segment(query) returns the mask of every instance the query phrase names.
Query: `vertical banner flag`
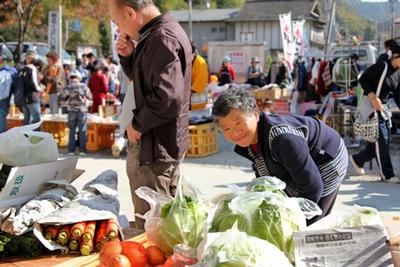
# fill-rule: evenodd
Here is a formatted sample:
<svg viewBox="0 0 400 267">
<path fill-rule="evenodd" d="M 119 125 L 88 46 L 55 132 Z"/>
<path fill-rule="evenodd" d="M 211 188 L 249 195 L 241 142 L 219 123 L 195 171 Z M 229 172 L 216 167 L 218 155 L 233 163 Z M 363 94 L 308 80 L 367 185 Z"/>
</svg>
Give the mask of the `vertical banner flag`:
<svg viewBox="0 0 400 267">
<path fill-rule="evenodd" d="M 293 21 L 293 35 L 295 46 L 295 59 L 306 56 L 309 51 L 309 46 L 308 42 L 307 37 L 305 34 L 304 28 L 305 20 L 303 19 L 299 20 Z"/>
<path fill-rule="evenodd" d="M 60 33 L 59 32 L 59 13 L 56 11 L 51 11 L 49 12 L 48 21 L 48 44 L 49 50 L 58 52 L 59 50 L 59 46 L 62 44 L 59 44 L 59 39 L 58 37 Z"/>
<path fill-rule="evenodd" d="M 287 62 L 290 70 L 291 72 L 293 69 L 294 58 L 295 50 L 295 46 L 293 41 L 292 26 L 291 18 L 291 14 L 290 12 L 288 13 L 279 15 L 280 24 L 282 40 L 283 48 L 284 58 Z"/>
</svg>

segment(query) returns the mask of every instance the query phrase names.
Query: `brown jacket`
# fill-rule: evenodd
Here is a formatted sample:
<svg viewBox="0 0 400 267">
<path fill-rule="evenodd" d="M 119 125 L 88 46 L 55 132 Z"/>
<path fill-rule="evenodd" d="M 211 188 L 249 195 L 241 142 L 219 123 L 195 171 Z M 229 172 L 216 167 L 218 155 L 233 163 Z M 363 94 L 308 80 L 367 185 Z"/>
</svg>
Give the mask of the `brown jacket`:
<svg viewBox="0 0 400 267">
<path fill-rule="evenodd" d="M 193 55 L 191 44 L 186 34 L 179 24 L 168 13 L 155 18 L 144 26 L 140 32 L 141 38 L 137 45 L 134 53 L 129 57 L 121 58 L 120 63 L 128 77 L 134 81 L 134 90 L 136 106 L 132 123 L 133 128 L 142 133 L 141 141 L 140 164 L 147 164 L 176 161 L 182 158 L 189 146 L 188 119 L 191 85 L 191 74 Z"/>
</svg>

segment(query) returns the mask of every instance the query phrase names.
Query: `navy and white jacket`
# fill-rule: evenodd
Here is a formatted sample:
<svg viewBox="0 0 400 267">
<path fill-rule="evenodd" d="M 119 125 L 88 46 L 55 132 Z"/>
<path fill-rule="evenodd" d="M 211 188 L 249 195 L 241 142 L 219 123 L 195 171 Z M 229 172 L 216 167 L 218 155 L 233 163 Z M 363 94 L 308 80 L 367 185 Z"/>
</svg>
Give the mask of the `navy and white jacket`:
<svg viewBox="0 0 400 267">
<path fill-rule="evenodd" d="M 330 181 L 321 176 L 321 167 L 332 162 L 339 153 L 343 146 L 340 135 L 334 130 L 318 119 L 310 117 L 296 116 L 267 115 L 261 112 L 258 124 L 258 141 L 256 154 L 248 147 L 235 146 L 235 152 L 242 156 L 247 158 L 253 162 L 257 176 L 264 175 L 276 176 L 287 184 L 286 192 L 292 196 L 298 196 L 310 199 L 317 203 L 321 197 L 326 195 L 335 190 L 340 184 L 341 180 Z"/>
</svg>

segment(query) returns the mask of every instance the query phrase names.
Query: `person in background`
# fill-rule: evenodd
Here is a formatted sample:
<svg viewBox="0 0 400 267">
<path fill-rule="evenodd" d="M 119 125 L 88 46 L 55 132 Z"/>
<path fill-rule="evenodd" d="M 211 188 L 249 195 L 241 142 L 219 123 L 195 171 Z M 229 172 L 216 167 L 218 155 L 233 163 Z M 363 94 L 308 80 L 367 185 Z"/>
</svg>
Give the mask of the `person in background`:
<svg viewBox="0 0 400 267">
<path fill-rule="evenodd" d="M 88 64 L 89 60 L 88 62 L 87 54 L 82 54 L 81 56 L 82 60 L 82 64 L 83 68 L 87 69 L 89 71 L 87 68 Z"/>
<path fill-rule="evenodd" d="M 10 63 L 5 61 L 0 54 L 0 133 L 6 132 L 7 128 L 7 120 L 6 118 L 9 112 L 11 96 L 14 90 L 18 73 L 15 67 L 13 67 Z"/>
<path fill-rule="evenodd" d="M 263 72 L 260 66 L 259 67 L 260 59 L 257 57 L 252 57 L 251 61 L 251 65 L 248 67 L 247 72 L 247 79 L 246 83 L 251 84 L 249 85 L 261 87 L 262 85 Z"/>
<path fill-rule="evenodd" d="M 390 60 L 392 56 L 392 52 L 391 49 L 392 47 L 397 45 L 397 42 L 393 39 L 389 39 L 384 42 L 384 46 L 385 52 L 380 55 L 377 59 L 377 62 L 382 61 L 386 61 Z"/>
<path fill-rule="evenodd" d="M 232 83 L 235 79 L 235 70 L 231 64 L 231 59 L 229 56 L 225 56 L 222 64 L 218 71 L 218 78 L 220 83 L 218 84 L 221 86 L 223 85 Z"/>
<path fill-rule="evenodd" d="M 109 92 L 113 94 L 116 94 L 119 89 L 118 72 L 119 69 L 118 66 L 114 60 L 112 55 L 108 55 L 106 58 L 105 63 L 106 66 L 105 66 L 108 70 L 109 87 Z"/>
<path fill-rule="evenodd" d="M 84 68 L 83 61 L 80 59 L 76 59 L 76 71 L 77 69 L 80 73 L 82 78 L 81 77 L 81 82 L 86 84 L 87 86 L 88 82 L 89 74 L 87 69 Z"/>
<path fill-rule="evenodd" d="M 363 94 L 369 98 L 373 107 L 377 112 L 379 123 L 378 127 L 379 131 L 379 139 L 374 143 L 367 142 L 363 150 L 356 154 L 351 155 L 350 159 L 357 173 L 361 175 L 366 173 L 363 168 L 365 163 L 376 157 L 380 171 L 381 181 L 389 183 L 400 183 L 400 179 L 395 176 L 390 154 L 391 131 L 390 130 L 391 127 L 390 116 L 381 111 L 389 93 L 393 93 L 394 99 L 398 107 L 400 107 L 400 71 L 400 45 L 396 44 L 391 47 L 391 51 L 392 55 L 390 60 L 386 61 L 378 61 L 364 72 L 360 78 L 359 81 L 364 91 Z M 379 96 L 376 95 L 377 88 L 385 67 L 387 63 L 387 71 L 381 89 Z"/>
<path fill-rule="evenodd" d="M 58 96 L 65 86 L 66 82 L 65 75 L 63 67 L 59 64 L 59 58 L 57 52 L 51 51 L 46 54 L 48 64 L 44 71 L 44 83 L 46 87 L 45 95 L 49 96 L 49 103 L 51 114 L 58 114 L 59 110 Z"/>
<path fill-rule="evenodd" d="M 41 120 L 40 113 L 41 115 L 40 104 L 40 95 L 43 89 L 40 85 L 39 82 L 38 68 L 39 64 L 37 64 L 37 54 L 35 50 L 30 50 L 26 53 L 25 62 L 25 66 L 19 71 L 18 78 L 22 82 L 24 89 L 24 104 L 22 107 L 22 111 L 24 116 L 23 123 L 25 125 L 37 123 Z"/>
<path fill-rule="evenodd" d="M 163 195 L 174 196 L 180 172 L 180 165 L 189 146 L 189 114 L 191 79 L 192 73 L 193 50 L 187 35 L 177 21 L 169 14 L 161 14 L 152 0 L 109 0 L 109 8 L 111 17 L 121 31 L 116 43 L 116 49 L 120 57 L 120 63 L 124 71 L 133 82 L 136 107 L 133 111 L 133 119 L 127 126 L 126 133 L 129 140 L 127 150 L 127 169 L 135 211 L 138 214 L 144 215 L 150 208 L 148 203 L 137 196 L 134 191 L 141 186 L 147 186 Z M 136 216 L 136 227 L 143 229 L 144 225 L 143 217 Z M 123 101 L 128 102 L 127 98 Z"/>
<path fill-rule="evenodd" d="M 109 85 L 107 77 L 102 71 L 99 63 L 95 63 L 91 68 L 91 73 L 88 85 L 92 93 L 93 99 L 93 104 L 91 110 L 92 113 L 97 113 L 100 105 L 105 105 L 106 96 L 109 89 Z"/>
<path fill-rule="evenodd" d="M 97 64 L 98 64 L 98 61 L 95 55 L 91 52 L 87 54 L 86 53 L 87 63 L 86 67 L 89 72 L 91 72 L 93 67 Z"/>
<path fill-rule="evenodd" d="M 68 79 L 69 83 L 65 88 L 61 95 L 65 100 L 68 112 L 69 141 L 68 144 L 68 155 L 74 155 L 76 148 L 76 141 L 75 139 L 76 129 L 78 126 L 79 136 L 80 155 L 86 155 L 87 153 L 86 142 L 87 136 L 87 118 L 88 106 L 92 99 L 92 95 L 90 90 L 87 85 L 81 82 L 81 75 L 78 70 L 74 70 L 69 73 Z"/>
<path fill-rule="evenodd" d="M 206 89 L 209 82 L 209 70 L 208 65 L 205 59 L 199 54 L 193 45 L 193 50 L 195 51 L 195 55 L 194 59 L 192 63 L 192 70 L 191 103 L 191 110 L 201 109 L 205 109 L 204 108 L 207 102 L 208 93 Z"/>
<path fill-rule="evenodd" d="M 124 72 L 122 68 L 121 67 L 118 73 L 118 79 L 120 82 L 119 99 L 122 105 L 126 94 L 128 89 L 132 87 L 132 91 L 133 89 L 133 81 L 129 79 L 129 78 Z"/>
<path fill-rule="evenodd" d="M 321 121 L 313 117 L 269 115 L 259 111 L 255 100 L 245 88 L 234 88 L 222 93 L 214 104 L 213 113 L 221 129 L 225 139 L 235 144 L 235 152 L 251 161 L 257 177 L 264 176 L 274 176 L 286 183 L 285 191 L 288 196 L 306 198 L 317 203 L 322 210 L 322 214 L 311 219 L 306 222 L 311 224 L 329 214 L 333 207 L 341 184 L 346 174 L 348 161 L 347 150 L 343 141 L 338 133 Z"/>
</svg>

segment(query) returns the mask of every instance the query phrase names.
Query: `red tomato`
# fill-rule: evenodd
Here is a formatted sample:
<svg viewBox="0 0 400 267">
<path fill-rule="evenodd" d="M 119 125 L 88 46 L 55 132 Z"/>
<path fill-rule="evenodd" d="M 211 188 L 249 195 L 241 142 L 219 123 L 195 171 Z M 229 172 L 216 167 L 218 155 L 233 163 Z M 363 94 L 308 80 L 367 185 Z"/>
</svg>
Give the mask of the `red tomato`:
<svg viewBox="0 0 400 267">
<path fill-rule="evenodd" d="M 99 260 L 101 265 L 107 265 L 109 260 L 109 258 L 122 254 L 122 247 L 120 242 L 112 241 L 111 242 L 107 242 L 102 248 L 100 252 Z"/>
<path fill-rule="evenodd" d="M 147 254 L 145 249 L 142 244 L 132 241 L 124 241 L 126 242 L 121 242 L 123 252 L 121 253 L 124 255 L 128 258 L 130 262 L 132 267 L 144 267 L 147 263 Z"/>
<path fill-rule="evenodd" d="M 150 246 L 146 249 L 148 261 L 151 264 L 156 265 L 163 264 L 166 260 L 166 258 L 163 252 L 159 247 L 155 246 Z"/>
<path fill-rule="evenodd" d="M 129 260 L 126 256 L 122 255 L 116 255 L 116 256 L 109 258 L 108 262 L 107 267 L 131 267 L 131 264 Z"/>
</svg>

